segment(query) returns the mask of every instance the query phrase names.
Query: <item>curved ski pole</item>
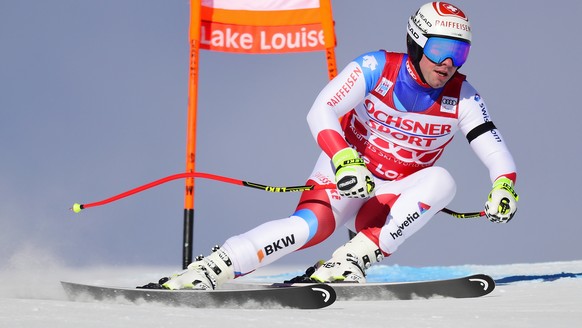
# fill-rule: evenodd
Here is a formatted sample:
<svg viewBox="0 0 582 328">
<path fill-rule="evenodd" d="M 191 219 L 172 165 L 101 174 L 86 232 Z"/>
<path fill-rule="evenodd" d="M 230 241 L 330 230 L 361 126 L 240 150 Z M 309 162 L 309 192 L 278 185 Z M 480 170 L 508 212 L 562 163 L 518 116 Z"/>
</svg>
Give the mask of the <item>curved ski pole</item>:
<svg viewBox="0 0 582 328">
<path fill-rule="evenodd" d="M 83 204 L 75 203 L 70 209 L 76 213 L 87 208 L 101 206 L 121 199 L 146 190 L 173 180 L 188 178 L 199 178 L 213 180 L 261 190 L 269 192 L 300 192 L 312 190 L 334 189 L 336 188 L 335 184 L 317 185 L 285 186 L 270 186 L 252 182 L 201 172 L 189 172 L 171 175 L 166 177 L 146 184 L 119 194 L 103 200 L 95 202 Z"/>
<path fill-rule="evenodd" d="M 286 192 L 300 192 L 314 190 L 336 189 L 336 184 L 314 185 L 286 186 L 271 186 L 213 174 L 200 172 L 188 172 L 171 175 L 151 182 L 103 200 L 85 204 L 75 203 L 70 209 L 76 213 L 78 213 L 87 208 L 101 206 L 130 196 L 154 187 L 174 180 L 188 178 L 199 178 L 212 180 L 271 192 L 283 193 Z M 473 218 L 477 218 L 485 215 L 485 212 L 478 212 L 460 213 L 444 208 L 441 211 L 454 217 L 462 219 Z"/>
</svg>

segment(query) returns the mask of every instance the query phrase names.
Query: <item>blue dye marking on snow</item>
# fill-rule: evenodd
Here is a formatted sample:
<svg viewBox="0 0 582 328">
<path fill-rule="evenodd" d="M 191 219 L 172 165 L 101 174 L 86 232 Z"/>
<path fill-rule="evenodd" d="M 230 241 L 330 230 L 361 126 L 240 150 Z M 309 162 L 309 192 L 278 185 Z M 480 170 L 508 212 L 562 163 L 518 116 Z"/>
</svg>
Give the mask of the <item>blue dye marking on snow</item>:
<svg viewBox="0 0 582 328">
<path fill-rule="evenodd" d="M 417 267 L 393 265 L 392 266 L 378 265 L 370 268 L 367 272 L 367 282 L 408 282 L 413 281 L 436 280 L 456 278 L 465 276 L 476 273 L 466 266 L 452 266 L 446 267 L 442 266 L 430 267 Z"/>
<path fill-rule="evenodd" d="M 366 274 L 367 282 L 405 282 L 431 280 L 449 279 L 456 278 L 478 273 L 473 271 L 469 266 L 431 267 L 414 267 L 394 265 L 390 266 L 384 265 L 376 265 L 367 270 Z M 258 280 L 280 282 L 291 279 L 304 273 L 303 271 L 297 271 L 271 276 L 258 278 Z"/>
<path fill-rule="evenodd" d="M 496 284 L 502 285 L 517 282 L 527 281 L 540 280 L 544 282 L 554 281 L 558 279 L 565 278 L 582 278 L 582 273 L 569 273 L 564 272 L 556 274 L 536 275 L 520 275 L 510 276 L 498 279 L 495 280 Z"/>
<path fill-rule="evenodd" d="M 570 273 L 564 272 L 553 274 L 531 275 L 516 275 L 503 277 L 495 276 L 485 270 L 476 267 L 472 265 L 446 266 L 422 267 L 417 267 L 394 265 L 376 265 L 367 270 L 367 282 L 406 282 L 451 279 L 482 273 L 491 275 L 495 280 L 496 284 L 503 285 L 519 282 L 532 281 L 549 282 L 564 278 L 582 278 L 582 273 Z M 304 273 L 304 271 L 296 271 L 283 274 L 269 276 L 257 277 L 257 281 L 280 282 L 291 279 Z M 491 270 L 495 271 L 493 266 Z"/>
</svg>

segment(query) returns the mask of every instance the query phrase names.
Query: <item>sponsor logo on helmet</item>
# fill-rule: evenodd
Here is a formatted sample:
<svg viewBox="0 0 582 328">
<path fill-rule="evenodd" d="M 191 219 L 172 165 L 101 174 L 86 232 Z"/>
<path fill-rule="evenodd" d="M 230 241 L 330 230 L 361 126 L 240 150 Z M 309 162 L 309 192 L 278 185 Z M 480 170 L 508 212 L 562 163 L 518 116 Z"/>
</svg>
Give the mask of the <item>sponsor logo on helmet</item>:
<svg viewBox="0 0 582 328">
<path fill-rule="evenodd" d="M 433 23 L 429 20 L 429 18 L 425 16 L 423 12 L 420 11 L 419 10 L 413 18 L 413 20 L 416 26 L 425 34 L 427 33 L 429 28 L 433 27 Z"/>
<path fill-rule="evenodd" d="M 422 48 L 427 40 L 423 40 L 423 36 L 433 36 L 440 35 L 446 37 L 451 37 L 463 39 L 471 42 L 471 27 L 468 18 L 462 10 L 455 6 L 445 2 L 434 2 L 423 5 L 409 20 L 408 33 Z"/>
<path fill-rule="evenodd" d="M 451 28 L 464 31 L 471 31 L 470 25 L 462 23 L 452 21 L 448 20 L 436 20 L 435 23 L 436 26 Z"/>
<path fill-rule="evenodd" d="M 407 27 L 410 35 L 416 39 L 417 41 L 420 37 L 420 36 L 416 30 L 415 30 L 411 24 L 411 23 L 409 19 Z M 426 33 L 426 30 L 424 30 L 423 33 Z M 417 26 L 417 27 L 419 26 L 415 23 Z"/>
<path fill-rule="evenodd" d="M 466 16 L 462 10 L 455 6 L 451 4 L 444 2 L 438 2 L 434 3 L 433 1 L 433 5 L 438 14 L 442 16 L 452 16 L 460 18 L 466 20 L 468 20 L 467 16 Z"/>
</svg>

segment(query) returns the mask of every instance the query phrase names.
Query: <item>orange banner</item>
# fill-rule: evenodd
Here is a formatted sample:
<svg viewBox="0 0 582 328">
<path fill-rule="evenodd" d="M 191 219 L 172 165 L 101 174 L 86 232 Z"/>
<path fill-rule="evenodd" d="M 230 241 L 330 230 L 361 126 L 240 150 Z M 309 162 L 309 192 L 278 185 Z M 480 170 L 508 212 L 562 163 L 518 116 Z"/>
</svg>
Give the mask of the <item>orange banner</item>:
<svg viewBox="0 0 582 328">
<path fill-rule="evenodd" d="M 196 173 L 197 106 L 198 88 L 199 49 L 203 49 L 226 52 L 258 54 L 318 51 L 325 51 L 328 68 L 328 75 L 330 79 L 336 76 L 334 23 L 332 17 L 331 0 L 191 0 L 189 39 L 190 37 L 190 56 L 188 98 L 186 161 L 186 173 Z M 184 206 L 184 219 L 183 270 L 192 262 L 195 185 L 194 178 L 187 178 L 185 183 Z"/>
<path fill-rule="evenodd" d="M 282 26 L 246 26 L 208 22 L 202 21 L 200 45 L 201 49 L 217 51 L 247 53 L 280 53 L 314 51 L 323 51 L 325 48 L 323 30 L 321 24 Z"/>
<path fill-rule="evenodd" d="M 257 1 L 247 0 L 239 1 L 217 0 L 203 0 L 200 12 L 201 25 L 200 30 L 200 48 L 208 50 L 241 53 L 281 53 L 315 51 L 324 51 L 335 46 L 335 39 L 330 5 L 320 6 L 320 0 L 283 0 Z M 331 30 L 325 31 L 331 26 Z"/>
</svg>

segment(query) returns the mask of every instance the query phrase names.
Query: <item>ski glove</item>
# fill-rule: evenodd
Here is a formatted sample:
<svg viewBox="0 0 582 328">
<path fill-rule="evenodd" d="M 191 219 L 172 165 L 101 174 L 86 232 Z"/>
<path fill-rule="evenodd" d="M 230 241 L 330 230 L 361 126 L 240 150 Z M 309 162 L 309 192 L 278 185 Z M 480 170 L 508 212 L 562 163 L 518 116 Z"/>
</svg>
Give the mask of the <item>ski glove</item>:
<svg viewBox="0 0 582 328">
<path fill-rule="evenodd" d="M 514 215 L 517 209 L 517 202 L 519 198 L 513 188 L 513 182 L 509 179 L 505 177 L 500 177 L 494 182 L 492 190 L 488 196 L 488 200 L 485 204 L 485 213 L 487 217 L 491 222 L 500 223 L 506 223 L 510 221 Z"/>
<path fill-rule="evenodd" d="M 332 162 L 336 170 L 336 182 L 337 188 L 341 196 L 351 198 L 368 198 L 372 192 L 375 186 L 372 175 L 366 166 L 363 160 L 359 156 L 356 150 L 348 147 L 337 152 L 333 157 Z"/>
</svg>

